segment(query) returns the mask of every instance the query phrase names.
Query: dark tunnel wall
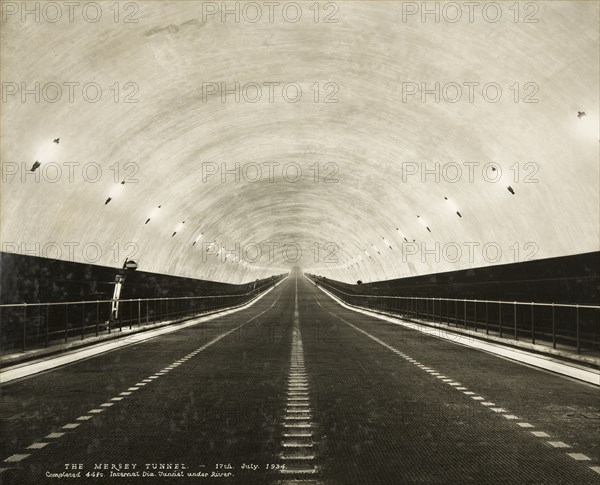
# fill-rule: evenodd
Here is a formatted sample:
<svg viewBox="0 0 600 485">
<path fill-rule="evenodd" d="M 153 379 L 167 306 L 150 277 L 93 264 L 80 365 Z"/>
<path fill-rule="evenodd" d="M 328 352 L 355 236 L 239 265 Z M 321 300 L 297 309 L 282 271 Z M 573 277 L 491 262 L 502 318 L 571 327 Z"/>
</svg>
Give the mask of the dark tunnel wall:
<svg viewBox="0 0 600 485">
<path fill-rule="evenodd" d="M 113 284 L 118 268 L 24 255 L 0 252 L 0 303 L 4 304 L 17 303 L 52 302 L 111 299 L 114 288 Z M 237 285 L 140 271 L 135 271 L 127 274 L 121 295 L 122 299 L 137 298 L 174 297 L 225 294 L 239 294 L 249 291 L 254 283 Z"/>
<path fill-rule="evenodd" d="M 339 23 L 314 23 L 307 14 L 298 22 L 221 22 L 217 18 L 203 19 L 197 1 L 139 1 L 139 23 L 117 24 L 103 17 L 101 22 L 21 23 L 16 18 L 1 25 L 2 70 L 11 86 L 60 83 L 63 95 L 55 104 L 16 92 L 3 103 L 1 148 L 5 169 L 1 205 L 3 250 L 24 253 L 33 248 L 40 257 L 47 248 L 58 247 L 49 257 L 63 258 L 76 241 L 72 262 L 90 262 L 83 248 L 98 248 L 96 264 L 110 266 L 115 259 L 111 248 L 133 248 L 143 271 L 241 284 L 288 270 L 293 264 L 344 282 L 385 280 L 476 268 L 490 263 L 481 248 L 489 244 L 501 249 L 497 264 L 516 263 L 512 248 L 535 244 L 538 259 L 599 251 L 598 32 L 599 2 L 544 1 L 539 23 L 515 23 L 507 1 L 500 22 L 403 22 L 403 2 L 340 1 Z M 298 244 L 301 259 L 290 263 L 280 249 L 272 259 L 265 249 L 255 263 L 250 256 L 237 263 L 207 252 L 212 248 L 245 248 L 261 244 Z M 224 93 L 235 85 L 262 85 L 262 98 L 252 103 Z M 464 255 L 456 261 L 422 258 L 424 251 L 458 244 Z M 458 103 L 423 95 L 436 84 L 438 94 L 456 83 L 463 94 Z M 244 170 L 258 164 L 264 175 L 255 183 L 242 176 L 222 177 L 238 163 Z M 133 102 L 115 102 L 109 87 L 140 86 Z M 92 80 L 106 92 L 96 104 L 84 101 L 81 87 Z M 294 82 L 305 92 L 297 102 L 287 101 L 282 86 Z M 485 99 L 483 87 L 495 82 L 504 94 L 495 103 Z M 223 87 L 221 95 L 203 96 L 202 85 L 214 83 Z M 83 167 L 96 167 L 103 175 L 92 183 L 84 177 Z M 303 176 L 291 183 L 282 168 L 298 166 Z M 70 103 L 66 81 L 79 81 L 76 99 Z M 267 95 L 264 82 L 281 83 L 274 96 Z M 422 86 L 420 95 L 407 96 L 407 86 Z M 479 84 L 471 102 L 466 82 Z M 477 244 L 473 258 L 466 257 L 466 244 Z M 221 173 L 206 177 L 207 167 L 218 167 Z M 540 90 L 529 102 L 527 85 Z M 338 92 L 326 102 L 326 85 Z M 278 164 L 271 179 L 265 164 Z M 63 177 L 48 176 L 58 164 Z M 66 163 L 78 166 L 71 179 Z M 496 169 L 492 182 L 483 167 Z M 409 255 L 412 243 L 420 254 Z M 323 95 L 315 101 L 315 85 Z M 332 259 L 326 245 L 337 251 Z"/>
<path fill-rule="evenodd" d="M 600 303 L 600 251 L 582 254 L 503 265 L 493 266 L 414 277 L 354 285 L 328 280 L 329 283 L 347 292 L 362 294 L 368 294 L 446 298 L 517 301 L 550 303 L 595 304 Z"/>
</svg>

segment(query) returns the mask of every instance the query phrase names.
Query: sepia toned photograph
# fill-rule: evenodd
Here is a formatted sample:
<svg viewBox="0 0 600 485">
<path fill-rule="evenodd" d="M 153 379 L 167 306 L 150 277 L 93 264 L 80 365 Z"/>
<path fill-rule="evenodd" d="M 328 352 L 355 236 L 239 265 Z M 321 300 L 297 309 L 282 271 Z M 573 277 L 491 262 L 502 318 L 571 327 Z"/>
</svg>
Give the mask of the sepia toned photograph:
<svg viewBox="0 0 600 485">
<path fill-rule="evenodd" d="M 185 484 L 280 485 L 600 485 L 600 0 L 399 1 L 393 0 L 202 1 L 198 0 L 0 1 L 0 245 L 0 485 L 164 485 Z"/>
</svg>

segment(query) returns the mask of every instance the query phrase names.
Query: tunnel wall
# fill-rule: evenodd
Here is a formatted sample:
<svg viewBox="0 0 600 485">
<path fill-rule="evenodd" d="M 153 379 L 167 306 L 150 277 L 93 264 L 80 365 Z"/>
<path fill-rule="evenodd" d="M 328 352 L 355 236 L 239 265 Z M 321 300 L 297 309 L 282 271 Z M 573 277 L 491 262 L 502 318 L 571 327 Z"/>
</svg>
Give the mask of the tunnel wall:
<svg viewBox="0 0 600 485">
<path fill-rule="evenodd" d="M 114 288 L 113 284 L 118 268 L 17 254 L 0 252 L 0 304 L 21 303 L 102 300 L 111 299 Z M 218 294 L 240 294 L 250 290 L 253 283 L 237 285 L 140 271 L 135 271 L 127 274 L 121 295 L 121 299 L 138 298 L 195 296 Z"/>
<path fill-rule="evenodd" d="M 600 251 L 581 254 L 510 264 L 486 267 L 421 276 L 368 283 L 360 285 L 327 280 L 331 284 L 346 292 L 368 294 L 494 300 L 559 303 L 600 304 Z"/>
</svg>

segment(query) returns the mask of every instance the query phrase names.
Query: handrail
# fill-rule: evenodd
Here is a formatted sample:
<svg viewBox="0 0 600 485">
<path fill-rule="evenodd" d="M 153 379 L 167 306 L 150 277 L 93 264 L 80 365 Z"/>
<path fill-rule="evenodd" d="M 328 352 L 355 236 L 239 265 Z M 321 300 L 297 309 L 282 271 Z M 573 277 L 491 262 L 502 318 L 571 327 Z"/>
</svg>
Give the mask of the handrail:
<svg viewBox="0 0 600 485">
<path fill-rule="evenodd" d="M 404 296 L 382 295 L 356 294 L 346 292 L 328 283 L 322 283 L 324 281 L 313 279 L 321 285 L 330 287 L 343 294 L 354 297 L 373 298 L 416 300 L 438 300 L 475 303 L 490 303 L 509 304 L 524 305 L 564 307 L 573 308 L 581 308 L 600 309 L 600 305 L 571 304 L 551 303 L 524 302 L 520 301 L 485 300 L 469 299 L 459 299 L 435 297 L 410 297 Z"/>
<path fill-rule="evenodd" d="M 103 334 L 109 334 L 114 331 L 122 331 L 124 326 L 140 328 L 159 323 L 172 323 L 205 314 L 239 307 L 258 298 L 281 281 L 282 276 L 259 282 L 253 290 L 237 294 L 144 298 L 90 300 L 62 302 L 0 304 L 0 354 L 15 351 L 23 352 L 68 342 L 75 339 L 83 340 L 91 336 L 99 337 Z"/>
<path fill-rule="evenodd" d="M 201 299 L 216 298 L 239 297 L 247 296 L 253 294 L 256 290 L 260 290 L 269 284 L 269 282 L 249 292 L 236 294 L 216 295 L 206 295 L 187 297 L 166 297 L 144 298 L 120 299 L 117 301 L 124 302 L 139 302 L 163 300 L 178 300 Z M 21 307 L 25 306 L 29 307 L 38 306 L 48 306 L 69 305 L 93 303 L 110 303 L 116 300 L 112 299 L 107 299 L 105 300 L 88 300 L 76 301 L 54 302 L 19 303 L 9 304 L 0 304 L 0 308 L 17 307 Z"/>
<path fill-rule="evenodd" d="M 352 306 L 403 318 L 407 317 L 419 323 L 431 322 L 437 325 L 443 325 L 476 333 L 480 331 L 488 335 L 496 333 L 497 337 L 517 341 L 527 340 L 534 344 L 550 346 L 554 349 L 561 345 L 576 350 L 578 355 L 583 351 L 598 352 L 600 340 L 600 329 L 597 318 L 600 309 L 600 305 L 527 302 L 429 297 L 416 297 L 381 295 L 355 294 L 346 292 L 327 282 L 316 278 L 312 275 L 306 275 L 316 284 Z"/>
</svg>

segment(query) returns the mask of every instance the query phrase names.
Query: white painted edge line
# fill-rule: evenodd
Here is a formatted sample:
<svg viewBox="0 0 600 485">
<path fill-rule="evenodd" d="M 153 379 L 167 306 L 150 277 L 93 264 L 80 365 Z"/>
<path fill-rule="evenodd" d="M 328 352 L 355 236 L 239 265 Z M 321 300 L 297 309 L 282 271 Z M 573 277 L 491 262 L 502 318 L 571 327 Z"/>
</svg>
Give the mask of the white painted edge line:
<svg viewBox="0 0 600 485">
<path fill-rule="evenodd" d="M 472 341 L 463 341 L 459 342 L 455 341 L 456 335 L 454 334 L 450 337 L 443 335 L 440 329 L 432 327 L 422 326 L 384 315 L 348 305 L 331 293 L 318 285 L 318 288 L 345 308 L 372 317 L 409 328 L 431 336 L 452 342 L 452 343 L 485 351 L 489 353 L 510 359 L 519 363 L 527 364 L 536 367 L 563 375 L 592 384 L 596 386 L 600 386 L 600 371 L 588 370 L 574 367 L 558 362 L 521 350 L 515 349 L 473 338 Z"/>
<path fill-rule="evenodd" d="M 170 325 L 153 330 L 143 331 L 115 341 L 94 345 L 73 351 L 63 355 L 27 365 L 21 365 L 15 369 L 9 369 L 0 373 L 0 384 L 4 384 L 14 380 L 29 376 L 91 357 L 123 347 L 139 343 L 192 326 L 244 310 L 256 303 L 287 278 L 283 278 L 273 286 L 248 303 L 242 306 L 209 315 L 199 317 L 196 319 L 183 323 Z"/>
</svg>

